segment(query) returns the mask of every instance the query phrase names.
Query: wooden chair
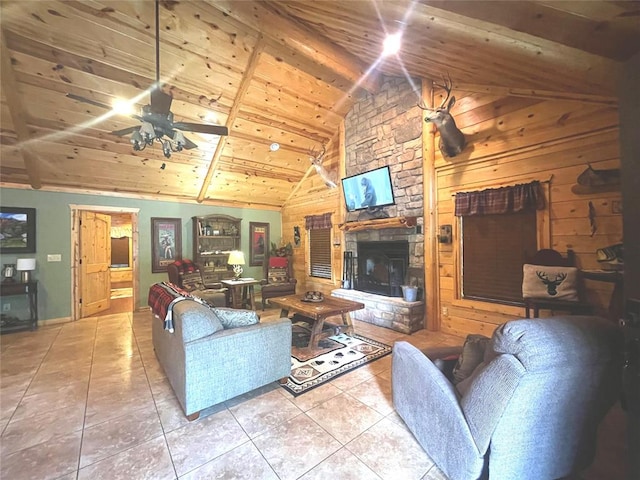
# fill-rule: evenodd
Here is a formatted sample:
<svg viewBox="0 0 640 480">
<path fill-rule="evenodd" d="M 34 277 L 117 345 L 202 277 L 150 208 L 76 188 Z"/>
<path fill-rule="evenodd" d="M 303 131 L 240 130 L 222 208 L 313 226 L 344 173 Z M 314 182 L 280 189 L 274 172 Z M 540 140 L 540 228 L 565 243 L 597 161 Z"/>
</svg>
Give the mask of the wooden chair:
<svg viewBox="0 0 640 480">
<path fill-rule="evenodd" d="M 227 289 L 222 287 L 221 283 L 211 284 L 205 284 L 200 266 L 188 259 L 181 259 L 167 265 L 167 271 L 170 282 L 187 291 L 194 295 L 198 296 L 217 307 L 223 307 L 227 306 L 227 297 L 226 293 Z"/>
<path fill-rule="evenodd" d="M 538 318 L 540 309 L 556 310 L 568 312 L 573 315 L 590 315 L 593 311 L 593 307 L 582 300 L 581 278 L 578 278 L 576 287 L 578 292 L 578 301 L 557 300 L 550 298 L 524 298 L 525 310 L 525 314 L 526 318 L 531 318 L 531 310 L 533 310 L 533 318 Z M 541 249 L 530 259 L 528 263 L 534 265 L 560 267 L 574 267 L 574 262 L 573 251 L 569 251 L 567 258 L 563 257 L 558 251 L 551 249 Z"/>
</svg>

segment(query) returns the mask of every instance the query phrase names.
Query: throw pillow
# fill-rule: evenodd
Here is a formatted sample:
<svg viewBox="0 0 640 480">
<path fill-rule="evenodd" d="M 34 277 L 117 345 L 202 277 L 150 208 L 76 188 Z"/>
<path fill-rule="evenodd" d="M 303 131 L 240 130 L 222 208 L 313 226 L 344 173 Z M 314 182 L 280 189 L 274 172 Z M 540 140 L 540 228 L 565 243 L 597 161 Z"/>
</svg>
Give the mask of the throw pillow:
<svg viewBox="0 0 640 480">
<path fill-rule="evenodd" d="M 256 312 L 251 310 L 236 309 L 230 308 L 211 308 L 225 329 L 241 327 L 253 325 L 259 323 L 259 318 Z"/>
<path fill-rule="evenodd" d="M 287 268 L 269 268 L 268 273 L 268 284 L 286 283 L 288 279 L 287 278 Z"/>
<path fill-rule="evenodd" d="M 545 266 L 529 264 L 523 265 L 523 284 L 522 286 L 523 298 L 553 299 L 567 301 L 578 301 L 577 283 L 578 277 L 578 269 L 574 267 Z"/>
<path fill-rule="evenodd" d="M 470 376 L 477 367 L 483 362 L 486 348 L 490 340 L 488 337 L 476 334 L 470 334 L 467 337 L 463 346 L 463 349 L 453 370 L 453 383 L 457 384 Z"/>
</svg>

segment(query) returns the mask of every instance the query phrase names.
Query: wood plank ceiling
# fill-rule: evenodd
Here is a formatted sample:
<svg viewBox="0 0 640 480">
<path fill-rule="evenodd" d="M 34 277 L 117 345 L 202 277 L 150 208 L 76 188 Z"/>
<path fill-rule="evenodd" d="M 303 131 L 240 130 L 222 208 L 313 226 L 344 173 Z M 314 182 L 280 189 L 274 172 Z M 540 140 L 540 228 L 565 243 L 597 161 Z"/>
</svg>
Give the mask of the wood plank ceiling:
<svg viewBox="0 0 640 480">
<path fill-rule="evenodd" d="M 65 96 L 69 93 L 110 105 L 115 98 L 136 99 L 138 108 L 148 103 L 148 89 L 155 80 L 155 22 L 153 0 L 107 0 L 58 1 L 2 0 L 1 7 L 1 87 L 0 173 L 2 186 L 28 185 L 49 190 L 98 191 L 157 198 L 170 197 L 207 203 L 280 209 L 311 167 L 307 150 L 336 140 L 340 123 L 358 95 L 379 89 L 382 74 L 434 78 L 450 74 L 458 88 L 474 91 L 555 98 L 580 98 L 596 102 L 615 103 L 615 83 L 619 64 L 640 50 L 640 1 L 518 1 L 287 1 L 160 1 L 160 60 L 163 89 L 173 96 L 172 112 L 178 121 L 228 125 L 228 137 L 184 132 L 199 147 L 164 158 L 159 144 L 134 153 L 128 137 L 116 137 L 110 131 L 136 125 L 139 121 Z M 400 29 L 404 31 L 402 53 L 379 61 L 383 35 Z M 274 153 L 268 147 L 277 141 L 282 147 Z"/>
</svg>

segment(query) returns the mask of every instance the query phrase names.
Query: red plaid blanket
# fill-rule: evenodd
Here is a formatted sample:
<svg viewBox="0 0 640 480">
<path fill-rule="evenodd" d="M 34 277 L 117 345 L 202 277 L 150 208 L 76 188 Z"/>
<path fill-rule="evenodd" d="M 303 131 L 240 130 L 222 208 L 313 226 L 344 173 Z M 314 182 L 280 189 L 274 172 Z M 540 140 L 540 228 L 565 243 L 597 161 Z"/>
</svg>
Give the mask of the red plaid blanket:
<svg viewBox="0 0 640 480">
<path fill-rule="evenodd" d="M 197 268 L 195 264 L 189 259 L 184 259 L 180 260 L 176 260 L 174 263 L 178 270 L 181 274 L 190 273 L 197 271 Z"/>
<path fill-rule="evenodd" d="M 164 328 L 173 334 L 172 307 L 178 301 L 193 298 L 188 292 L 171 283 L 164 282 L 154 284 L 150 288 L 148 298 L 148 304 L 151 308 L 153 314 L 164 322 Z"/>
</svg>

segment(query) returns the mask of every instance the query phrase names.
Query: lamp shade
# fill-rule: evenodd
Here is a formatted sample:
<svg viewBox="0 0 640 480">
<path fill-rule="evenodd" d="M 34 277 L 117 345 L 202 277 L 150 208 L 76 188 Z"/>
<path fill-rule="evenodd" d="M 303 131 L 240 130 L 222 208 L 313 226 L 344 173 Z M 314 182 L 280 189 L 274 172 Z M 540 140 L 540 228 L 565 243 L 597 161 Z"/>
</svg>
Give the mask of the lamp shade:
<svg viewBox="0 0 640 480">
<path fill-rule="evenodd" d="M 21 271 L 30 271 L 35 270 L 36 266 L 36 259 L 34 258 L 18 258 L 17 261 L 16 266 L 16 270 Z"/>
<path fill-rule="evenodd" d="M 243 265 L 245 264 L 245 260 L 244 255 L 242 251 L 234 250 L 232 252 L 231 250 L 227 263 L 230 265 Z"/>
</svg>

